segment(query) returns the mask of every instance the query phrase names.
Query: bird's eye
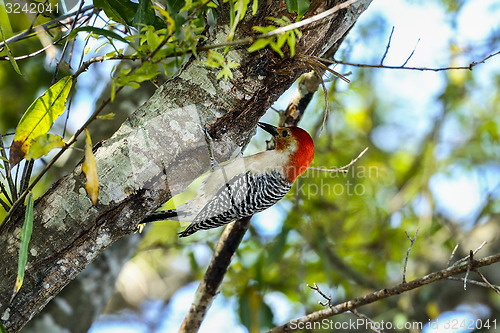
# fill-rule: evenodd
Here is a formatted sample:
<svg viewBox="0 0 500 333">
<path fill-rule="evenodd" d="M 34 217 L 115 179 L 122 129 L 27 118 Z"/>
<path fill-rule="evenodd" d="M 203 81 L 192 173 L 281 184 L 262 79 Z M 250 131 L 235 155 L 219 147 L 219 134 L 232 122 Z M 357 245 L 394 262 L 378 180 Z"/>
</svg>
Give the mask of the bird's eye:
<svg viewBox="0 0 500 333">
<path fill-rule="evenodd" d="M 289 136 L 290 133 L 286 130 L 285 129 L 282 133 L 282 137 L 286 137 Z"/>
</svg>

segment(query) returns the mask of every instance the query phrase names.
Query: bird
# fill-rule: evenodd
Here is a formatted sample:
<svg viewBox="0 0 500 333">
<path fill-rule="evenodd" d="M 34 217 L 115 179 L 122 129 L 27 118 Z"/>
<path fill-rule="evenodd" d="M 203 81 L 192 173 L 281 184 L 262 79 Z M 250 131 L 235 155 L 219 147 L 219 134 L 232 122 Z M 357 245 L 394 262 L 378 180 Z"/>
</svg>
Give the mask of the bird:
<svg viewBox="0 0 500 333">
<path fill-rule="evenodd" d="M 297 178 L 307 170 L 314 158 L 314 146 L 312 137 L 303 129 L 295 126 L 287 127 L 278 127 L 258 121 L 258 126 L 273 136 L 272 140 L 268 141 L 267 150 L 253 155 L 237 158 L 226 165 L 214 168 L 203 181 L 196 196 L 192 199 L 172 210 L 157 211 L 144 218 L 141 223 L 165 220 L 176 218 L 180 221 L 192 222 L 187 228 L 179 233 L 179 237 L 186 237 L 200 230 L 212 229 L 242 218 L 247 217 L 271 207 L 286 195 Z"/>
</svg>

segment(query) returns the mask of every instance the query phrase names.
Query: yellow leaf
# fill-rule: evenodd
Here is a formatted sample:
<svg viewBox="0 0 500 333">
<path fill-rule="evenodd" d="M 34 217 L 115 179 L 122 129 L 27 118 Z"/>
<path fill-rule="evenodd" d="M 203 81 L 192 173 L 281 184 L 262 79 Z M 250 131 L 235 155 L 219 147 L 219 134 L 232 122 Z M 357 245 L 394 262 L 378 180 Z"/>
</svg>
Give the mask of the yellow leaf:
<svg viewBox="0 0 500 333">
<path fill-rule="evenodd" d="M 97 119 L 106 120 L 110 120 L 114 119 L 115 115 L 116 114 L 111 112 L 109 113 L 104 115 L 100 115 L 96 117 Z"/>
<path fill-rule="evenodd" d="M 11 168 L 20 162 L 28 152 L 31 144 L 33 143 L 33 139 L 48 132 L 59 115 L 65 111 L 65 104 L 72 85 L 72 76 L 67 76 L 53 85 L 41 96 L 36 99 L 25 112 L 18 125 L 16 131 L 11 147 L 9 159 Z"/>
<path fill-rule="evenodd" d="M 28 160 L 33 159 L 37 159 L 44 155 L 47 155 L 52 149 L 64 147 L 65 143 L 62 137 L 53 134 L 47 133 L 49 134 L 43 134 L 33 139 L 33 141 L 30 145 L 27 153 L 25 157 Z"/>
<path fill-rule="evenodd" d="M 166 10 L 154 5 L 153 4 L 152 8 L 158 10 L 162 16 L 164 16 L 166 22 L 168 26 L 168 30 L 169 34 L 173 34 L 173 33 L 175 29 L 175 22 L 171 17 L 170 15 Z"/>
<path fill-rule="evenodd" d="M 85 129 L 86 136 L 85 143 L 85 158 L 82 167 L 82 171 L 85 173 L 87 181 L 86 182 L 86 190 L 91 199 L 93 205 L 97 205 L 98 195 L 98 178 L 95 157 L 92 150 L 92 144 L 90 135 L 87 129 Z"/>
</svg>

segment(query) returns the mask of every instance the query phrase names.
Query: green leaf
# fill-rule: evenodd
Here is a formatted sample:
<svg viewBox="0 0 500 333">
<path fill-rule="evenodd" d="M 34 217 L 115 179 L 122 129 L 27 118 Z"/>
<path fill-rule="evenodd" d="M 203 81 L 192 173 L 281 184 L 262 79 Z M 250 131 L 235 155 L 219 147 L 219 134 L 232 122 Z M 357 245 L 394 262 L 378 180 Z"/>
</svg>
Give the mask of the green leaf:
<svg viewBox="0 0 500 333">
<path fill-rule="evenodd" d="M 65 111 L 65 104 L 72 86 L 72 77 L 67 75 L 52 86 L 41 96 L 36 99 L 30 106 L 24 114 L 17 127 L 14 139 L 11 145 L 9 160 L 11 168 L 17 164 L 25 157 L 34 138 L 47 133 L 50 129 L 59 115 Z"/>
<path fill-rule="evenodd" d="M 12 27 L 10 23 L 9 16 L 9 15 L 5 6 L 4 0 L 0 0 L 0 27 L 7 36 L 11 36 L 12 34 Z"/>
<path fill-rule="evenodd" d="M 135 3 L 128 0 L 93 0 L 93 2 L 95 7 L 103 9 L 108 17 L 116 22 L 126 24 L 130 26 L 134 26 L 133 21 L 138 10 L 139 4 Z"/>
<path fill-rule="evenodd" d="M 87 181 L 86 182 L 86 190 L 91 199 L 93 205 L 97 205 L 98 195 L 98 186 L 99 184 L 96 164 L 95 157 L 92 150 L 92 143 L 90 135 L 87 129 L 85 129 L 86 136 L 85 143 L 85 158 L 82 167 L 82 171 L 85 173 Z"/>
<path fill-rule="evenodd" d="M 174 20 L 176 28 L 177 27 L 181 27 L 181 26 L 186 20 L 184 16 L 185 12 L 181 14 L 181 10 L 185 5 L 186 4 L 184 0 L 167 0 L 166 2 L 166 6 L 168 13 L 169 11 L 170 17 Z M 176 35 L 179 35 L 182 31 L 182 29 L 176 29 L 175 31 Z"/>
<path fill-rule="evenodd" d="M 7 331 L 1 321 L 0 322 L 0 333 L 7 333 Z"/>
<path fill-rule="evenodd" d="M 96 117 L 97 119 L 106 120 L 110 120 L 114 119 L 115 115 L 116 114 L 111 112 L 109 113 L 104 115 L 100 115 Z"/>
<path fill-rule="evenodd" d="M 153 8 L 159 12 L 164 18 L 164 20 L 167 24 L 167 28 L 170 35 L 171 34 L 175 31 L 175 22 L 172 18 L 168 11 L 164 10 L 164 9 L 157 6 L 153 6 Z"/>
<path fill-rule="evenodd" d="M 7 52 L 7 56 L 12 66 L 16 72 L 20 75 L 22 75 L 21 71 L 20 70 L 10 49 L 8 44 L 4 43 L 6 52 Z M 0 27 L 0 32 L 2 40 L 3 41 L 5 42 L 5 40 L 1 26 Z"/>
<path fill-rule="evenodd" d="M 290 49 L 290 57 L 293 58 L 295 54 L 295 50 L 296 40 L 295 34 L 293 31 L 291 34 L 290 32 L 288 39 L 287 38 L 287 43 Z"/>
<path fill-rule="evenodd" d="M 70 40 L 76 37 L 77 33 L 81 31 L 91 32 L 92 33 L 100 36 L 104 36 L 112 38 L 121 41 L 125 43 L 130 44 L 130 41 L 129 41 L 123 37 L 112 31 L 106 29 L 98 28 L 90 26 L 86 26 L 84 27 L 76 28 L 68 35 L 68 39 Z"/>
<path fill-rule="evenodd" d="M 298 16 L 297 19 L 299 19 L 306 13 L 309 8 L 310 2 L 309 4 L 309 0 L 287 0 L 285 1 L 288 11 L 291 13 L 295 12 Z"/>
<path fill-rule="evenodd" d="M 168 12 L 172 14 L 173 13 L 179 13 L 181 10 L 185 5 L 185 0 L 166 0 L 166 4 Z"/>
<path fill-rule="evenodd" d="M 146 35 L 147 42 L 150 47 L 150 50 L 154 50 L 161 44 L 162 40 L 155 31 L 153 27 L 151 26 L 147 28 Z"/>
<path fill-rule="evenodd" d="M 255 15 L 257 13 L 258 7 L 258 0 L 253 0 L 252 7 L 252 15 Z"/>
<path fill-rule="evenodd" d="M 27 200 L 24 223 L 21 231 L 20 236 L 21 243 L 19 253 L 18 268 L 16 282 L 14 288 L 13 294 L 11 300 L 13 299 L 20 289 L 23 283 L 25 270 L 28 256 L 28 247 L 32 232 L 33 226 L 33 197 L 31 191 L 28 195 Z"/>
<path fill-rule="evenodd" d="M 143 26 L 154 25 L 156 18 L 155 12 L 152 6 L 152 0 L 139 0 L 139 4 L 138 9 L 134 17 L 133 22 L 134 26 L 138 29 L 141 29 Z"/>
<path fill-rule="evenodd" d="M 250 53 L 262 49 L 268 45 L 271 41 L 270 39 L 264 38 L 259 38 L 261 39 L 257 39 L 248 49 L 249 54 Z"/>
<path fill-rule="evenodd" d="M 25 157 L 28 160 L 33 159 L 37 159 L 44 155 L 47 155 L 52 149 L 64 147 L 65 143 L 62 137 L 53 134 L 47 133 L 49 134 L 43 134 L 33 139 L 33 141 Z"/>
</svg>

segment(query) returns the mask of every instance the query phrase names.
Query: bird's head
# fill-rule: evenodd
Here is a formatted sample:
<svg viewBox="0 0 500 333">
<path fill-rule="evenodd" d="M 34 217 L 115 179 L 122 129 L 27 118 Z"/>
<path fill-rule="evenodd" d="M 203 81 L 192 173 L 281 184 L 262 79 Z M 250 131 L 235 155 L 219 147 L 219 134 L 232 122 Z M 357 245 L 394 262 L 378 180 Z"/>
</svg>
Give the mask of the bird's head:
<svg viewBox="0 0 500 333">
<path fill-rule="evenodd" d="M 258 125 L 264 130 L 271 134 L 274 138 L 268 144 L 268 150 L 275 150 L 283 153 L 289 156 L 286 167 L 284 165 L 284 172 L 287 176 L 288 180 L 292 182 L 299 176 L 307 170 L 313 160 L 314 154 L 314 145 L 311 136 L 304 130 L 296 126 L 286 127 L 278 127 L 265 123 L 259 122 Z"/>
</svg>

